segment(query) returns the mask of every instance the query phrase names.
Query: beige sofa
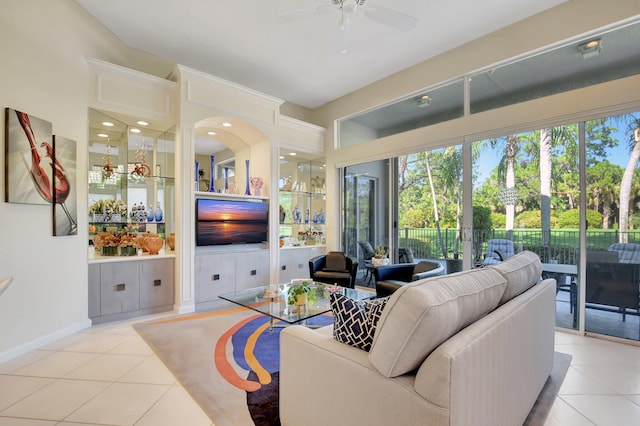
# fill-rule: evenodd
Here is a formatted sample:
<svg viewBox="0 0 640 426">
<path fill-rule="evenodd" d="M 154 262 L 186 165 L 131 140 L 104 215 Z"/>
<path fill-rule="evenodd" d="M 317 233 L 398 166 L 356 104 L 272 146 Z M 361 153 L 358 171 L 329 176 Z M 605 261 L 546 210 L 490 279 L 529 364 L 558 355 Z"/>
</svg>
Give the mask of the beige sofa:
<svg viewBox="0 0 640 426">
<path fill-rule="evenodd" d="M 367 352 L 339 342 L 332 337 L 332 326 L 314 330 L 301 326 L 290 326 L 281 333 L 280 389 L 280 415 L 283 426 L 344 425 L 437 425 L 512 426 L 523 424 L 553 367 L 555 318 L 555 279 L 540 281 L 541 269 L 540 260 L 534 253 L 525 251 L 496 266 L 417 281 L 404 286 L 391 295 L 377 325 L 371 350 Z"/>
</svg>

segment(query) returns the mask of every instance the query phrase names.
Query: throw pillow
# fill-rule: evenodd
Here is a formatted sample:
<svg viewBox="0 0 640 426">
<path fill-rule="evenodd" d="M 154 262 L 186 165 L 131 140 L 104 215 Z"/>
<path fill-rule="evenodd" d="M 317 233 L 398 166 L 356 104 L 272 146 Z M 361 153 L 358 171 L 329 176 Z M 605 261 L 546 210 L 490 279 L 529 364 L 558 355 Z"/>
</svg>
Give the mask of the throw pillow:
<svg viewBox="0 0 640 426">
<path fill-rule="evenodd" d="M 384 298 L 369 300 L 354 300 L 338 292 L 332 292 L 330 296 L 331 309 L 334 317 L 333 335 L 335 339 L 341 342 L 366 351 L 370 350 L 377 324 L 388 298 Z"/>
</svg>

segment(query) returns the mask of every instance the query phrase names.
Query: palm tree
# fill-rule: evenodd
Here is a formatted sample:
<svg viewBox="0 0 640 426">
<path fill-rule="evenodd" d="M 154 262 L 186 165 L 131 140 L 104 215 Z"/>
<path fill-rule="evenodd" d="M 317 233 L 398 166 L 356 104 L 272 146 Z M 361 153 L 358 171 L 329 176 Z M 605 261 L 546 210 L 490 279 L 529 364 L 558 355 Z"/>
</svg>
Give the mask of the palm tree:
<svg viewBox="0 0 640 426">
<path fill-rule="evenodd" d="M 631 191 L 634 172 L 640 158 L 640 120 L 636 119 L 634 124 L 636 128 L 631 131 L 633 137 L 630 138 L 631 148 L 631 154 L 620 184 L 619 222 L 620 237 L 619 238 L 621 243 L 628 243 L 629 215 L 629 208 L 631 196 Z M 629 131 L 632 125 L 630 123 Z"/>
<path fill-rule="evenodd" d="M 541 214 L 542 244 L 547 255 L 550 244 L 551 222 L 551 194 L 552 172 L 552 129 L 546 128 L 540 130 L 539 166 L 540 176 L 540 198 Z"/>
</svg>

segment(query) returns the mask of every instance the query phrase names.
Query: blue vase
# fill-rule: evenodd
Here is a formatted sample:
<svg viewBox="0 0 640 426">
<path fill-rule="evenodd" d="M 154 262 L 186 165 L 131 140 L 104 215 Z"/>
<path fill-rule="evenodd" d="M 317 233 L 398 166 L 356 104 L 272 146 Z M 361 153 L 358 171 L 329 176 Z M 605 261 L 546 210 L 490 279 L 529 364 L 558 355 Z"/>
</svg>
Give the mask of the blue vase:
<svg viewBox="0 0 640 426">
<path fill-rule="evenodd" d="M 195 176 L 194 180 L 195 186 L 195 191 L 198 191 L 199 189 L 199 163 L 197 160 L 195 163 Z"/>
<path fill-rule="evenodd" d="M 153 208 L 151 204 L 150 204 L 147 210 L 147 220 L 148 222 L 152 222 L 154 221 L 155 213 Z"/>
<path fill-rule="evenodd" d="M 225 167 L 224 170 L 224 192 L 227 193 L 229 188 L 228 185 L 228 167 Z"/>
<path fill-rule="evenodd" d="M 245 194 L 243 195 L 251 195 L 250 188 L 250 187 L 249 166 L 250 162 L 249 160 L 245 160 L 246 170 L 246 183 Z"/>
<path fill-rule="evenodd" d="M 157 207 L 155 210 L 154 217 L 155 215 L 155 221 L 158 222 L 162 222 L 163 218 L 163 211 L 160 206 L 160 203 L 158 203 Z"/>
<path fill-rule="evenodd" d="M 211 154 L 210 158 L 211 166 L 210 177 L 209 192 L 216 192 L 215 189 L 215 177 L 214 170 L 215 156 Z"/>
</svg>

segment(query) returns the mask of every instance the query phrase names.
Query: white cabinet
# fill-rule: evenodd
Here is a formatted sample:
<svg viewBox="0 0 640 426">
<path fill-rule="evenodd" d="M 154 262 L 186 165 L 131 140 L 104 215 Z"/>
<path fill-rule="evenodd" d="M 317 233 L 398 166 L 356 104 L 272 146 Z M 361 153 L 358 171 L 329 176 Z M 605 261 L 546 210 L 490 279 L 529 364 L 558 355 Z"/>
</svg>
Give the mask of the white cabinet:
<svg viewBox="0 0 640 426">
<path fill-rule="evenodd" d="M 284 248 L 280 249 L 280 282 L 289 282 L 293 279 L 300 278 L 309 278 L 309 270 L 308 263 L 311 258 L 320 255 L 325 254 L 326 250 L 326 246 L 313 246 L 307 247 Z"/>
<path fill-rule="evenodd" d="M 247 251 L 202 253 L 195 256 L 195 295 L 196 307 L 201 308 L 213 307 L 220 302 L 218 295 L 269 284 L 269 250 L 248 250 Z"/>
<path fill-rule="evenodd" d="M 165 311 L 173 309 L 174 293 L 174 257 L 139 260 L 117 261 L 89 263 L 89 280 L 88 284 L 89 304 L 88 314 L 94 323 L 98 323 L 129 318 L 135 316 Z"/>
</svg>

